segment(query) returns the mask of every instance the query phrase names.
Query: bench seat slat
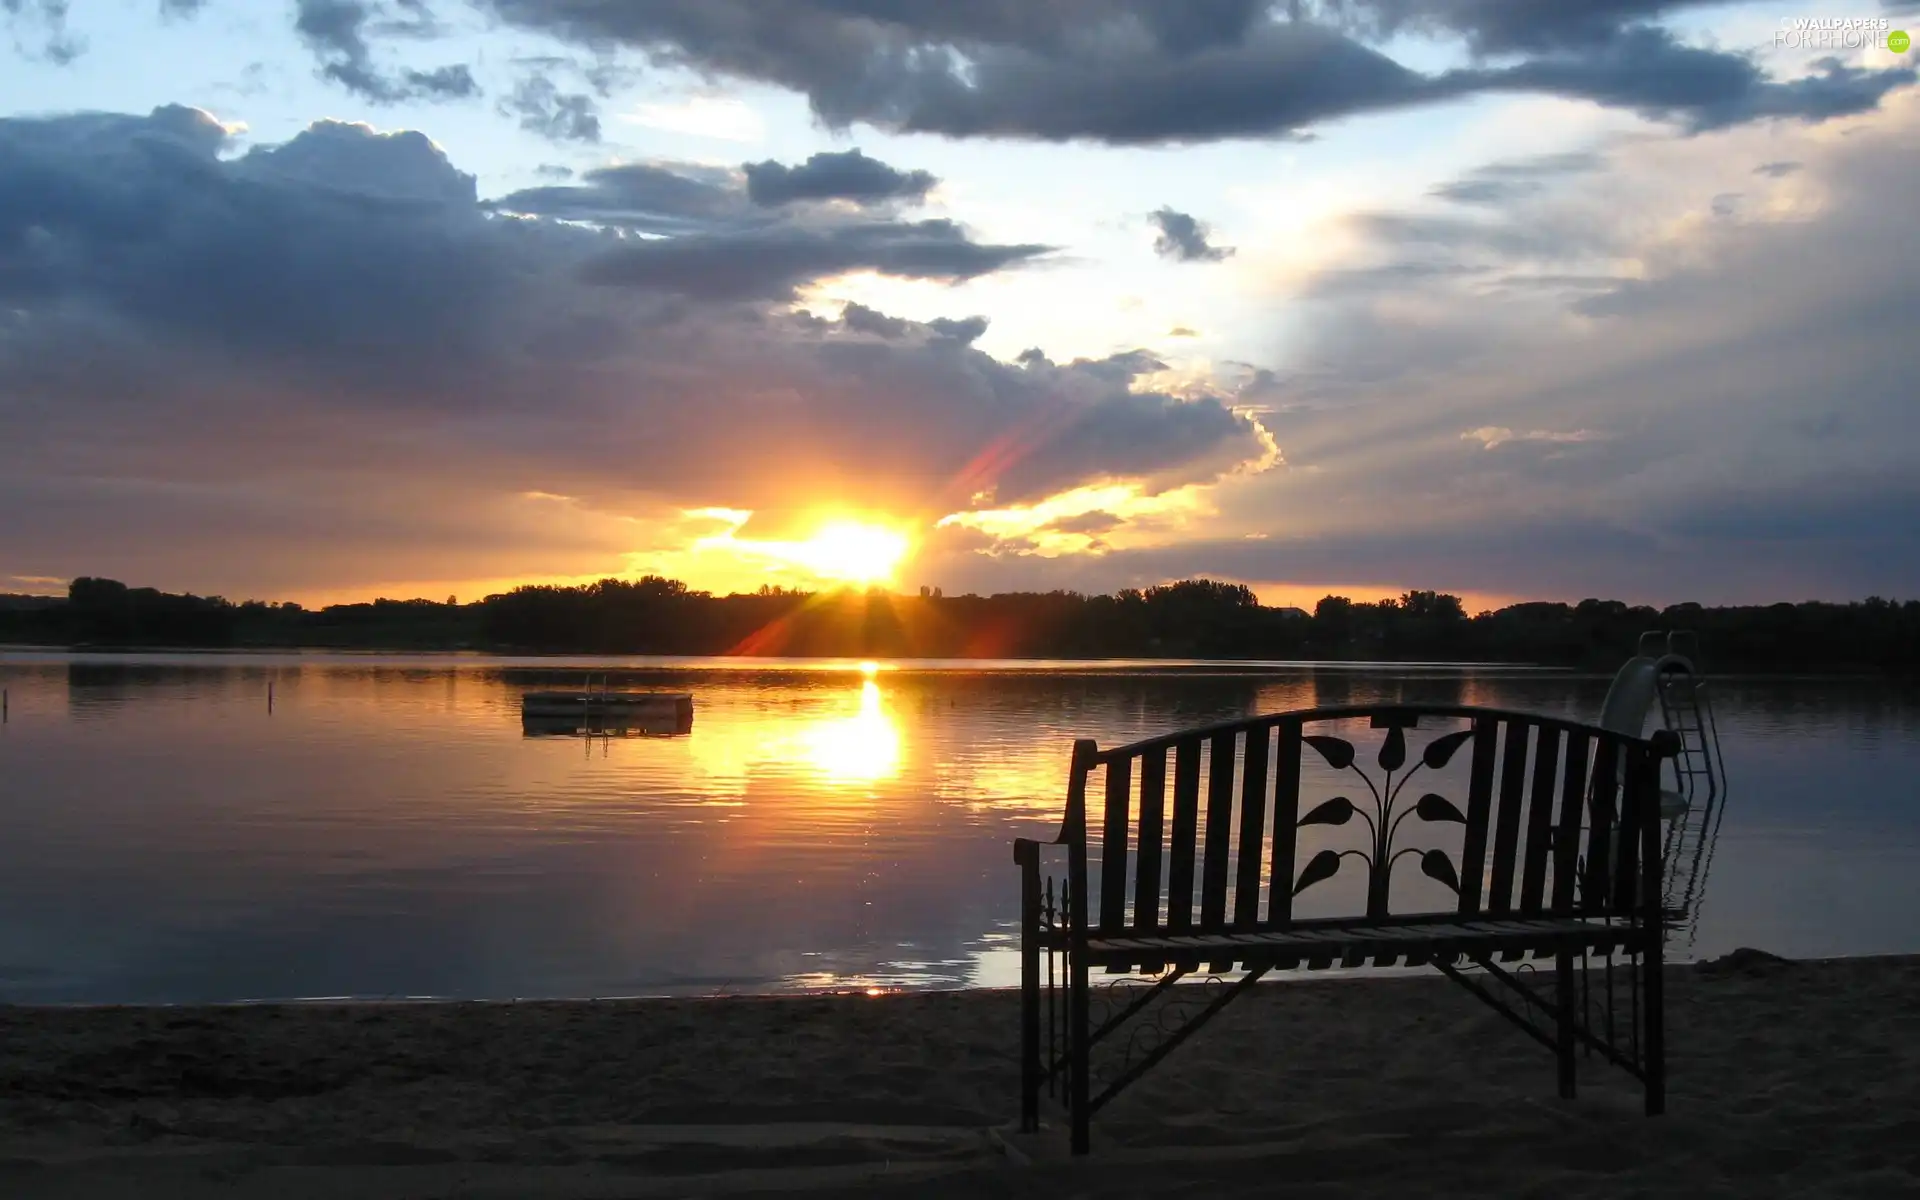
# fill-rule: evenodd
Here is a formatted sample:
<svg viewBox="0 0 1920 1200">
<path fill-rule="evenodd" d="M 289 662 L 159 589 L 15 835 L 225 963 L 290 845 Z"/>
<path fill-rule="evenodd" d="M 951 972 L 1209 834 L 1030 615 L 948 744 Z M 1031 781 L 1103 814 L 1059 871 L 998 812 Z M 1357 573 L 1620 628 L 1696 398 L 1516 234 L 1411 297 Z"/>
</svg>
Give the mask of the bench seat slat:
<svg viewBox="0 0 1920 1200">
<path fill-rule="evenodd" d="M 1340 929 L 1316 929 L 1102 938 L 1089 939 L 1088 950 L 1095 956 L 1177 953 L 1196 956 L 1282 949 L 1307 952 L 1353 949 L 1365 956 L 1398 955 L 1421 950 L 1538 945 L 1551 948 L 1565 942 L 1604 943 L 1629 939 L 1643 933 L 1638 928 L 1569 918 L 1544 918 L 1490 922 L 1456 922 Z"/>
</svg>

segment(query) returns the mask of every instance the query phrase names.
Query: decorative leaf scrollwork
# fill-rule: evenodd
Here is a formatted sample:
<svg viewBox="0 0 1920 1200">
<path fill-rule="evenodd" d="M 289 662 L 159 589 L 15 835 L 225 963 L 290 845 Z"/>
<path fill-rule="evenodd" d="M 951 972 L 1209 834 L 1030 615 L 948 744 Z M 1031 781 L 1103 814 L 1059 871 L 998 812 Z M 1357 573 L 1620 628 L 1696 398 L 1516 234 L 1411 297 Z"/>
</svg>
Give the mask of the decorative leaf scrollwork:
<svg viewBox="0 0 1920 1200">
<path fill-rule="evenodd" d="M 1339 870 L 1341 863 L 1341 856 L 1338 852 L 1330 850 L 1322 850 L 1315 855 L 1301 872 L 1293 888 L 1293 895 L 1297 896 L 1307 888 L 1334 876 Z"/>
<path fill-rule="evenodd" d="M 1432 769 L 1440 769 L 1447 765 L 1459 748 L 1474 736 L 1472 728 L 1446 734 L 1433 740 L 1425 747 L 1422 757 L 1423 764 Z"/>
<path fill-rule="evenodd" d="M 1304 735 L 1302 740 L 1313 747 L 1327 764 L 1337 770 L 1346 769 L 1354 763 L 1356 753 L 1354 746 L 1346 740 L 1328 735 Z"/>
<path fill-rule="evenodd" d="M 1389 772 L 1398 770 L 1406 762 L 1406 741 L 1403 727 L 1397 724 L 1390 727 L 1378 754 L 1377 761 L 1380 768 Z"/>
<path fill-rule="evenodd" d="M 1347 797 L 1341 796 L 1327 801 L 1317 806 L 1296 823 L 1302 827 L 1313 824 L 1344 825 L 1352 819 L 1356 811 L 1355 807 Z"/>
<path fill-rule="evenodd" d="M 1374 727 L 1386 730 L 1376 761 L 1385 778 L 1378 779 L 1356 762 L 1356 747 L 1345 739 L 1328 735 L 1303 735 L 1302 739 L 1333 769 L 1358 774 L 1371 796 L 1371 812 L 1344 795 L 1320 804 L 1296 821 L 1302 827 L 1313 825 L 1347 826 L 1356 816 L 1368 826 L 1365 848 L 1320 851 L 1309 860 L 1292 887 L 1294 895 L 1339 873 L 1342 858 L 1351 855 L 1367 865 L 1367 915 L 1386 916 L 1394 864 L 1402 857 L 1420 857 L 1422 872 L 1458 894 L 1461 887 L 1456 866 L 1444 851 L 1397 845 L 1401 825 L 1415 816 L 1424 822 L 1466 824 L 1469 820 L 1457 805 L 1435 792 L 1426 792 L 1413 805 L 1399 808 L 1399 798 L 1409 781 L 1422 769 L 1440 770 L 1477 734 L 1474 727 L 1445 734 L 1426 744 L 1411 767 L 1405 729 L 1417 725 L 1415 718 L 1390 719 L 1391 715 L 1374 719 Z"/>
<path fill-rule="evenodd" d="M 1428 850 L 1422 854 L 1420 862 L 1422 872 L 1443 884 L 1458 895 L 1460 889 L 1460 885 L 1457 873 L 1452 863 L 1445 853 L 1438 850 Z"/>
</svg>

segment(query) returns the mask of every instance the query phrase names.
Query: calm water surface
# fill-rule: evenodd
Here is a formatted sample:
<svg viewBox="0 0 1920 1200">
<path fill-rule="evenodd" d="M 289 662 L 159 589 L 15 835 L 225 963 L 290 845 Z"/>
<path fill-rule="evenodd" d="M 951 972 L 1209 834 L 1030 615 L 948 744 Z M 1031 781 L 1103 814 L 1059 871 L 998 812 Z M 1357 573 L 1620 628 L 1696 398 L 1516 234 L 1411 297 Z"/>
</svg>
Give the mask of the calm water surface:
<svg viewBox="0 0 1920 1200">
<path fill-rule="evenodd" d="M 1071 739 L 1092 736 L 1104 745 L 1244 713 L 1389 698 L 1505 706 L 1594 719 L 1606 678 L 1477 668 L 1020 665 L 889 664 L 869 677 L 853 665 L 794 664 L 315 655 L 103 656 L 0 652 L 9 713 L 0 733 L 0 1002 L 178 1002 L 309 996 L 567 996 L 1008 984 L 1015 978 L 1013 836 L 1051 836 L 1057 823 Z M 1920 696 L 1888 685 L 1847 681 L 1723 680 L 1714 685 L 1731 790 L 1693 927 L 1675 943 L 1679 955 L 1711 956 L 1745 944 L 1792 956 L 1920 952 Z M 585 669 L 641 667 L 617 683 L 694 692 L 698 711 L 690 737 L 594 739 L 522 736 L 518 698 L 528 689 L 580 685 Z"/>
</svg>

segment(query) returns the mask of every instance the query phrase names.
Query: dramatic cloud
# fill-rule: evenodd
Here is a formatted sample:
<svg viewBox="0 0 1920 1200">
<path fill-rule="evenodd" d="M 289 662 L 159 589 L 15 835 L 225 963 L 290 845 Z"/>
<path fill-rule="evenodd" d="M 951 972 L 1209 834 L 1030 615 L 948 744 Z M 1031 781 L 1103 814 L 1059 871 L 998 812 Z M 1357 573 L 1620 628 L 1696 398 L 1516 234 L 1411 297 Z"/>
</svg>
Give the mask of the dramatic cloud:
<svg viewBox="0 0 1920 1200">
<path fill-rule="evenodd" d="M 925 170 L 900 171 L 865 155 L 857 148 L 841 153 L 825 152 L 813 154 L 802 166 L 790 167 L 771 160 L 744 166 L 749 197 L 756 205 L 775 206 L 801 201 L 843 199 L 866 205 L 897 199 L 920 200 L 938 181 Z"/>
<path fill-rule="evenodd" d="M 489 203 L 490 207 L 503 212 L 588 222 L 641 233 L 666 234 L 762 227 L 771 223 L 746 203 L 732 171 L 694 164 L 651 162 L 625 164 L 586 171 L 580 184 L 568 186 L 546 186 L 519 191 Z"/>
<path fill-rule="evenodd" d="M 606 250 L 587 270 L 588 279 L 709 300 L 782 299 L 812 280 L 858 269 L 908 279 L 965 280 L 1035 258 L 1052 249 L 1038 244 L 991 245 L 974 242 L 958 224 L 944 219 L 903 222 L 828 214 L 769 215 L 751 197 L 752 166 L 745 191 L 731 172 L 685 164 L 630 164 L 588 172 L 584 185 L 533 188 L 502 198 L 493 206 L 512 213 L 576 219 L 643 233 L 678 233 L 676 238 L 632 238 Z M 892 169 L 865 159 L 882 172 Z"/>
<path fill-rule="evenodd" d="M 1195 261 L 1218 262 L 1234 254 L 1234 248 L 1213 246 L 1208 239 L 1209 231 L 1193 216 L 1168 208 L 1163 208 L 1150 213 L 1150 219 L 1159 231 L 1154 244 L 1155 252 L 1162 256 L 1180 261 Z"/>
<path fill-rule="evenodd" d="M 1872 109 L 1889 90 L 1915 81 L 1911 65 L 1872 71 L 1834 63 L 1804 80 L 1771 80 L 1745 55 L 1684 45 L 1650 20 L 1687 4 L 1632 0 L 1541 4 L 1490 0 L 1332 0 L 1281 4 L 1244 0 L 1169 5 L 1161 0 L 1036 0 L 1024 4 L 957 5 L 941 0 L 804 0 L 774 6 L 753 0 L 667 0 L 641 5 L 611 0 L 484 0 L 507 21 L 581 42 L 623 44 L 699 70 L 783 86 L 805 95 L 819 118 L 840 128 L 860 121 L 888 131 L 1138 144 L 1289 135 L 1340 117 L 1497 91 L 1525 91 L 1585 99 L 1703 130 L 1766 117 L 1826 118 Z M 1458 40 L 1473 57 L 1473 66 L 1429 74 L 1406 68 L 1368 44 L 1403 32 Z"/>
<path fill-rule="evenodd" d="M 1320 0 L 1316 6 L 1323 14 L 1355 31 L 1378 37 L 1407 33 L 1463 36 L 1474 53 L 1482 55 L 1579 49 L 1610 43 L 1622 30 L 1682 9 L 1720 4 L 1723 0 L 1555 0 L 1551 4 L 1530 0 Z"/>
<path fill-rule="evenodd" d="M 980 315 L 961 319 L 939 318 L 921 323 L 889 315 L 856 302 L 847 304 L 840 319 L 847 330 L 874 335 L 889 340 L 912 336 L 923 336 L 947 339 L 962 344 L 970 344 L 984 334 L 989 324 L 988 319 Z"/>
<path fill-rule="evenodd" d="M 960 279 L 1029 259 L 1040 247 L 976 244 L 949 221 L 889 222 L 858 214 L 767 215 L 733 173 L 641 163 L 590 174 L 583 187 L 536 189 L 493 207 L 425 136 L 323 122 L 288 142 L 235 154 L 229 132 L 202 112 L 170 107 L 144 117 L 101 114 L 0 120 L 0 499 L 0 509 L 37 515 L 0 533 L 0 567 L 50 576 L 97 571 L 205 589 L 370 586 L 383 579 L 490 578 L 623 569 L 632 553 L 691 536 L 681 510 L 723 507 L 771 513 L 804 501 L 936 518 L 987 496 L 1011 504 L 1117 479 L 1150 491 L 1212 481 L 1268 454 L 1266 434 L 1219 393 L 1150 388 L 1150 356 L 1009 365 L 972 347 L 986 323 L 972 316 L 909 323 L 868 308 L 836 321 L 788 310 L 783 298 L 802 281 L 857 268 L 931 279 Z M 693 232 L 636 234 L 617 218 L 646 208 L 684 222 Z"/>
<path fill-rule="evenodd" d="M 863 268 L 899 278 L 956 281 L 970 279 L 1046 253 L 1051 248 L 1041 245 L 984 245 L 972 242 L 951 220 L 930 220 L 910 224 L 878 223 L 849 224 L 821 229 L 785 226 L 747 233 L 630 242 L 597 259 L 585 275 L 594 282 L 626 285 L 710 300 L 789 299 L 803 282 Z"/>
<path fill-rule="evenodd" d="M 1490 209 L 1469 223 L 1420 209 L 1347 220 L 1339 287 L 1308 282 L 1293 313 L 1302 369 L 1258 383 L 1266 422 L 1285 449 L 1288 467 L 1221 494 L 1219 515 L 1198 535 L 1088 558 L 962 556 L 941 578 L 945 587 L 1121 586 L 1190 574 L 1389 589 L 1396 583 L 1466 592 L 1571 598 L 1597 594 L 1658 603 L 1913 594 L 1920 586 L 1920 418 L 1911 401 L 1910 332 L 1920 299 L 1915 250 L 1900 239 L 1861 232 L 1894 230 L 1920 181 L 1920 159 L 1901 151 L 1920 130 L 1920 104 L 1905 96 L 1885 113 L 1849 123 L 1841 137 L 1751 129 L 1690 140 L 1622 139 L 1600 148 L 1610 168 Z M 1752 173 L 1769 149 L 1803 165 L 1779 176 Z M 1729 183 L 1749 193 L 1730 214 L 1714 215 Z M 1498 178 L 1533 167 L 1503 162 L 1466 179 Z"/>
<path fill-rule="evenodd" d="M 366 34 L 370 25 L 378 20 L 388 31 L 415 36 L 429 36 L 438 31 L 421 0 L 397 0 L 397 12 L 391 12 L 376 0 L 296 0 L 295 30 L 320 61 L 322 76 L 371 101 L 390 104 L 408 100 L 462 100 L 478 95 L 479 88 L 468 67 L 457 64 L 426 70 L 406 69 L 393 74 L 380 71 L 374 65 Z"/>
</svg>

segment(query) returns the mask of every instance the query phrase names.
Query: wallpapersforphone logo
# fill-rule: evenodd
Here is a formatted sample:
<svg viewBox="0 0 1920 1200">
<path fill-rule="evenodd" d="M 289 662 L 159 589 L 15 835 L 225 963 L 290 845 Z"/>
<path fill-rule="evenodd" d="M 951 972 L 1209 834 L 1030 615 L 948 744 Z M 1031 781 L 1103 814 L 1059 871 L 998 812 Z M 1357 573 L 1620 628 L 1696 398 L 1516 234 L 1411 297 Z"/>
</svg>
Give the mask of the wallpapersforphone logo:
<svg viewBox="0 0 1920 1200">
<path fill-rule="evenodd" d="M 1890 19 L 1881 17 L 1793 17 L 1783 19 L 1774 36 L 1775 48 L 1817 50 L 1845 50 L 1882 49 L 1897 54 L 1906 54 L 1912 45 L 1908 31 L 1892 28 Z"/>
</svg>

